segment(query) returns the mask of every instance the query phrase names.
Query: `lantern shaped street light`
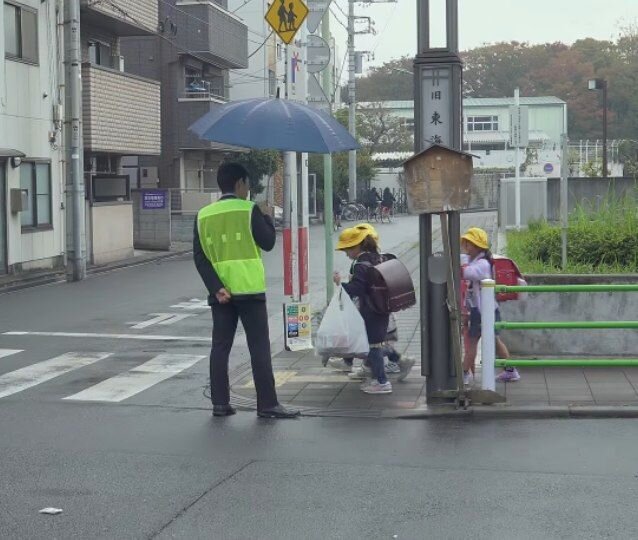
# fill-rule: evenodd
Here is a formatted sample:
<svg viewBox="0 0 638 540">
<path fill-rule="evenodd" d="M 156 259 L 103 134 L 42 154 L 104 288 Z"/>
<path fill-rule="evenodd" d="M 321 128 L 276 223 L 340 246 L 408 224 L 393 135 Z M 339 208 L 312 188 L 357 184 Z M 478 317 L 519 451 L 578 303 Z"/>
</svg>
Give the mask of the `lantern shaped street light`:
<svg viewBox="0 0 638 540">
<path fill-rule="evenodd" d="M 602 90 L 603 94 L 603 151 L 602 176 L 606 178 L 608 176 L 607 159 L 607 90 L 608 86 L 606 80 L 598 78 L 599 79 L 593 79 L 588 81 L 588 89 L 592 91 Z"/>
</svg>

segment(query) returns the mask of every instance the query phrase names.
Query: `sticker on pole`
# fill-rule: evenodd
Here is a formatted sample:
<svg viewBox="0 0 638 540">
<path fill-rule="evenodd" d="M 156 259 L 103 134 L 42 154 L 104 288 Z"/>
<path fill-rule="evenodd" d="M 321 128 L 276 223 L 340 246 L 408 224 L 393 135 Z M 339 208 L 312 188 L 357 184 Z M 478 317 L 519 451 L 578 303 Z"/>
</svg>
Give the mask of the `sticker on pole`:
<svg viewBox="0 0 638 540">
<path fill-rule="evenodd" d="M 311 318 L 310 305 L 306 303 L 285 303 L 284 308 L 285 342 L 286 350 L 293 351 L 309 350 L 313 348 L 312 341 L 312 323 Z"/>
<path fill-rule="evenodd" d="M 305 3 L 301 0 L 275 0 L 271 5 L 266 14 L 265 19 L 277 35 L 287 44 L 291 43 L 295 36 L 307 17 L 309 10 Z"/>
</svg>

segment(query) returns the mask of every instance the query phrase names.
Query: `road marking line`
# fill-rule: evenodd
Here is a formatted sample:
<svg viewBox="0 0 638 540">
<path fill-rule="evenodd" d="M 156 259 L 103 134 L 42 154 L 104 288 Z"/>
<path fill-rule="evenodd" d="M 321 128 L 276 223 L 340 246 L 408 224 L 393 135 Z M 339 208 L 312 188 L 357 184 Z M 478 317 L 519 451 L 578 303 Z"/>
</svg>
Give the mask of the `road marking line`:
<svg viewBox="0 0 638 540">
<path fill-rule="evenodd" d="M 179 373 L 205 358 L 203 355 L 169 354 L 165 353 L 156 356 L 147 362 L 128 371 L 115 376 L 73 395 L 63 398 L 67 400 L 111 402 L 120 402 L 137 394 Z"/>
<path fill-rule="evenodd" d="M 91 364 L 108 357 L 111 353 L 100 352 L 94 353 L 80 353 L 70 352 L 54 358 L 10 372 L 0 376 L 0 398 L 8 396 L 22 391 L 72 371 Z"/>
<path fill-rule="evenodd" d="M 119 334 L 97 333 L 56 332 L 41 332 L 19 331 L 4 332 L 2 335 L 13 336 L 29 336 L 52 337 L 83 338 L 126 339 L 148 341 L 172 341 L 195 342 L 200 342 L 211 343 L 211 337 L 187 336 L 157 335 L 139 334 Z"/>
<path fill-rule="evenodd" d="M 209 310 L 210 308 L 207 300 L 203 300 L 194 298 L 193 299 L 173 305 L 171 305 L 171 308 L 179 309 L 192 310 Z"/>
<path fill-rule="evenodd" d="M 275 387 L 279 387 L 285 384 L 285 383 L 296 375 L 297 371 L 285 371 L 275 371 L 274 374 L 275 383 Z M 255 388 L 254 382 L 252 378 L 244 384 L 241 388 Z"/>
<path fill-rule="evenodd" d="M 6 357 L 15 354 L 22 352 L 23 352 L 23 350 L 9 349 L 0 349 L 0 358 Z"/>
<path fill-rule="evenodd" d="M 155 316 L 147 321 L 139 322 L 133 322 L 127 323 L 133 325 L 131 329 L 143 329 L 157 324 L 162 325 L 170 325 L 193 315 L 189 314 L 160 313 L 152 313 L 148 315 Z"/>
</svg>

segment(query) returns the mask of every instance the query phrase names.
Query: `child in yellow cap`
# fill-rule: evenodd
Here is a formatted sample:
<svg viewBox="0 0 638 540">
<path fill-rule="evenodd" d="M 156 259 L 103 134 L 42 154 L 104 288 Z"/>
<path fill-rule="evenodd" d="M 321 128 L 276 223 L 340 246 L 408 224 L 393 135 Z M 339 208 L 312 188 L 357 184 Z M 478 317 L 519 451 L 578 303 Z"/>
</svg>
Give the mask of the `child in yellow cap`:
<svg viewBox="0 0 638 540">
<path fill-rule="evenodd" d="M 395 350 L 393 343 L 398 341 L 398 332 L 396 321 L 392 315 L 389 316 L 389 324 L 384 341 L 383 356 L 388 358 L 388 362 L 384 367 L 386 374 L 398 374 L 398 381 L 403 381 L 409 374 L 411 369 L 415 362 L 414 359 L 402 355 Z M 353 363 L 354 358 L 332 358 L 328 360 L 327 364 L 334 369 L 348 373 L 349 378 L 356 380 L 368 380 L 372 374 L 370 369 L 365 361 L 359 368 L 354 368 Z M 367 223 L 359 223 L 352 228 L 364 233 L 366 232 L 377 244 L 378 251 L 379 236 L 375 228 L 371 225 Z M 350 270 L 350 279 L 351 281 L 355 271 L 356 259 L 352 264 Z"/>
<path fill-rule="evenodd" d="M 388 379 L 384 367 L 385 341 L 389 323 L 389 314 L 374 311 L 369 300 L 370 283 L 369 272 L 370 265 L 376 266 L 386 259 L 379 251 L 376 231 L 371 226 L 363 224 L 358 226 L 344 230 L 340 235 L 337 250 L 342 251 L 353 261 L 350 282 L 342 284 L 343 288 L 349 296 L 359 300 L 359 309 L 365 324 L 370 350 L 367 360 L 373 378 L 362 385 L 361 390 L 369 394 L 387 394 L 392 392 L 392 385 Z M 337 271 L 333 277 L 335 284 L 341 285 L 341 277 Z"/>
<path fill-rule="evenodd" d="M 461 238 L 462 264 L 462 279 L 469 281 L 464 300 L 464 306 L 468 314 L 465 322 L 468 326 L 465 348 L 464 369 L 464 384 L 470 384 L 474 374 L 475 363 L 479 341 L 481 337 L 480 284 L 483 279 L 493 279 L 493 265 L 488 236 L 484 230 L 475 226 L 467 230 Z M 503 382 L 514 382 L 520 380 L 520 375 L 515 368 L 506 368 L 497 378 Z M 497 334 L 496 341 L 496 349 L 499 358 L 509 358 L 509 351 Z M 495 316 L 496 321 L 500 321 L 500 312 L 497 305 Z"/>
</svg>

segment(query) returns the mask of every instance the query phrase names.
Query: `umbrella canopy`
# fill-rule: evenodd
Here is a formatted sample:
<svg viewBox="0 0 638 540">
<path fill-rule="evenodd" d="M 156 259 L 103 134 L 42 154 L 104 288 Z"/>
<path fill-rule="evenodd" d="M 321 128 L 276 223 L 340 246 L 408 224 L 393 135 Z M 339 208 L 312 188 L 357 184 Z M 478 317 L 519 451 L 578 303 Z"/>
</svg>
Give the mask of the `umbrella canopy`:
<svg viewBox="0 0 638 540">
<path fill-rule="evenodd" d="M 340 123 L 329 115 L 303 104 L 278 98 L 270 99 L 250 99 L 227 103 L 208 113 L 191 125 L 189 129 L 202 139 L 254 149 L 269 149 L 294 152 L 329 153 L 358 149 L 359 145 L 356 141 Z"/>
</svg>

